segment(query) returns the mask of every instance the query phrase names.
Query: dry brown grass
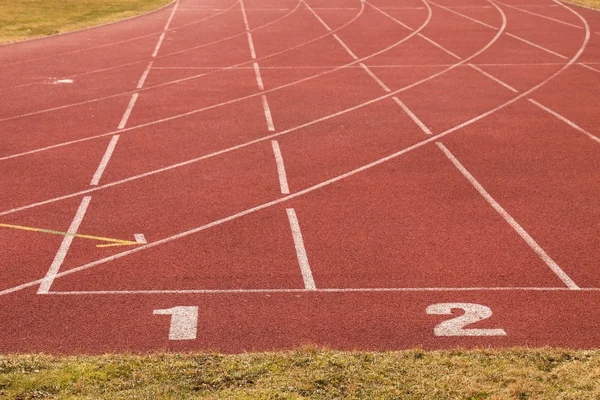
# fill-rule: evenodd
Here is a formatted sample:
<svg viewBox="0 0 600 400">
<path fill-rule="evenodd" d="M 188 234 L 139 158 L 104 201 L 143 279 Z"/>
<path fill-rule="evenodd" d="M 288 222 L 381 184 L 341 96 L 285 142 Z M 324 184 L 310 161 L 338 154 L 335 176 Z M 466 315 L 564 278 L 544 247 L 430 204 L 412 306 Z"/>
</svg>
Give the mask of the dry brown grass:
<svg viewBox="0 0 600 400">
<path fill-rule="evenodd" d="M 291 352 L 232 355 L 208 354 L 167 354 L 140 356 L 114 355 L 95 357 L 55 357 L 39 355 L 10 356 L 0 357 L 0 395 L 7 399 L 55 398 L 60 399 L 186 399 L 192 398 L 223 399 L 593 399 L 600 399 L 600 351 L 576 351 L 552 349 L 469 350 L 431 351 L 415 350 L 383 353 L 361 352 L 341 352 L 307 348 Z"/>
<path fill-rule="evenodd" d="M 569 2 L 575 4 L 581 5 L 599 10 L 600 10 L 600 0 L 566 0 L 566 2 Z"/>
</svg>

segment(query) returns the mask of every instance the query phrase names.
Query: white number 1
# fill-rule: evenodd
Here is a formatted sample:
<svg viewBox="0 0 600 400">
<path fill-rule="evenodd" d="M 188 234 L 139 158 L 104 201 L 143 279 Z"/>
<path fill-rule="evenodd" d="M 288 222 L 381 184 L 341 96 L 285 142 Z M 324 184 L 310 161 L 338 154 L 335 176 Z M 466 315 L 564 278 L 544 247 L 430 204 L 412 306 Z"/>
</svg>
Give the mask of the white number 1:
<svg viewBox="0 0 600 400">
<path fill-rule="evenodd" d="M 483 305 L 470 303 L 440 303 L 431 305 L 426 310 L 427 314 L 446 315 L 452 315 L 452 309 L 461 309 L 466 312 L 462 315 L 440 323 L 434 329 L 434 336 L 503 336 L 507 333 L 502 329 L 465 329 L 464 327 L 468 325 L 488 318 L 493 314 L 489 307 Z"/>
<path fill-rule="evenodd" d="M 169 333 L 169 340 L 194 340 L 197 336 L 198 312 L 198 306 L 178 306 L 167 309 L 157 309 L 153 311 L 153 315 L 171 315 L 171 319 Z"/>
</svg>

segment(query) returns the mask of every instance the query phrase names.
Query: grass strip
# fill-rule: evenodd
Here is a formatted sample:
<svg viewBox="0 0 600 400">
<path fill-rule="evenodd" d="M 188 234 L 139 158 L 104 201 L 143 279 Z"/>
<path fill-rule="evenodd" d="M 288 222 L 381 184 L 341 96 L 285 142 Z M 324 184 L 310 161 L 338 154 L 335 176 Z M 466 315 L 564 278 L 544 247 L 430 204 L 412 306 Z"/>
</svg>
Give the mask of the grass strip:
<svg viewBox="0 0 600 400">
<path fill-rule="evenodd" d="M 71 31 L 105 23 L 112 22 L 156 9 L 171 2 L 171 0 L 0 0 L 0 43 L 7 43 Z"/>
<path fill-rule="evenodd" d="M 41 355 L 0 356 L 0 397 L 8 399 L 238 399 L 520 399 L 600 399 L 600 351 L 581 351 L 554 349 L 462 350 L 431 351 L 415 350 L 382 353 L 333 351 L 311 348 L 304 348 L 295 351 L 233 355 L 211 354 L 173 354 L 82 356 L 62 357 Z"/>
<path fill-rule="evenodd" d="M 566 2 L 574 4 L 581 5 L 598 10 L 600 10 L 600 0 L 566 0 Z"/>
</svg>

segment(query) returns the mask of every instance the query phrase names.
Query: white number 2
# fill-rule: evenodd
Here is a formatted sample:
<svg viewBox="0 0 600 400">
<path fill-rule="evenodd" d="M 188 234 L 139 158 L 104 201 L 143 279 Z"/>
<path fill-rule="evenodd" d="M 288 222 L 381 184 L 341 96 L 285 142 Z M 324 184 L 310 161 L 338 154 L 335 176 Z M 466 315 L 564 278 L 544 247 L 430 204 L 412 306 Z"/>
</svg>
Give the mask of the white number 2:
<svg viewBox="0 0 600 400">
<path fill-rule="evenodd" d="M 169 340 L 194 340 L 197 336 L 198 312 L 198 306 L 178 306 L 167 309 L 157 309 L 153 311 L 153 315 L 171 315 L 171 319 L 169 333 Z"/>
<path fill-rule="evenodd" d="M 440 323 L 434 329 L 434 336 L 503 336 L 507 333 L 502 329 L 465 329 L 464 327 L 468 325 L 488 318 L 493 314 L 489 307 L 483 305 L 470 303 L 440 303 L 428 306 L 426 310 L 427 314 L 444 315 L 452 315 L 452 309 L 462 309 L 465 313 L 462 315 Z"/>
</svg>

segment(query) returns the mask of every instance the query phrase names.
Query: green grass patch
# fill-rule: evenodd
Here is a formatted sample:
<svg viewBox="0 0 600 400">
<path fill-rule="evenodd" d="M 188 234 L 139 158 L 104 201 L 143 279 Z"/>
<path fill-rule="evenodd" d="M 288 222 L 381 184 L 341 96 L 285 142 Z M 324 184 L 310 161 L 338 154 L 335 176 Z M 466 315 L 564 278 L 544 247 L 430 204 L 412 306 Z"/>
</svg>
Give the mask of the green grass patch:
<svg viewBox="0 0 600 400">
<path fill-rule="evenodd" d="M 568 2 L 581 5 L 600 10 L 600 0 L 567 0 L 567 2 Z"/>
<path fill-rule="evenodd" d="M 114 21 L 129 17 L 153 10 L 171 2 L 171 0 L 0 0 L 0 43 L 6 43 L 76 30 L 91 26 Z"/>
<path fill-rule="evenodd" d="M 0 356 L 0 397 L 8 399 L 186 399 L 194 398 L 221 399 L 497 399 L 600 399 L 600 351 L 577 351 L 552 349 L 468 350 L 429 351 L 415 350 L 383 353 L 363 352 L 344 352 L 306 348 L 289 352 L 244 354 L 240 355 L 196 354 L 122 355 L 58 357 L 43 355 Z"/>
</svg>

